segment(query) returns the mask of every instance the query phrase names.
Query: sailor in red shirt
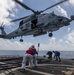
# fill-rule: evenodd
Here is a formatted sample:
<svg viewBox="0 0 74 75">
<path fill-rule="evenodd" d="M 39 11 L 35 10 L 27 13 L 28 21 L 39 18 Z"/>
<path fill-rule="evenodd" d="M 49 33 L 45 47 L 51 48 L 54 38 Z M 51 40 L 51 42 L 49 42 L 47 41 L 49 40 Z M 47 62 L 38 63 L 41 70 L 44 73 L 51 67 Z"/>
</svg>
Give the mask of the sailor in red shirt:
<svg viewBox="0 0 74 75">
<path fill-rule="evenodd" d="M 32 68 L 36 66 L 37 65 L 36 62 L 35 54 L 37 54 L 36 49 L 34 45 L 33 45 L 26 51 L 25 56 L 26 57 L 23 57 L 22 65 L 22 69 L 23 69 L 27 68 L 25 67 L 26 65 L 27 60 L 29 62 L 29 66 Z M 33 62 L 34 60 L 34 64 Z"/>
<path fill-rule="evenodd" d="M 31 48 L 33 51 L 33 61 L 34 67 L 37 67 L 37 56 L 34 55 L 39 53 L 36 51 L 36 49 L 34 45 L 33 46 L 32 44 Z"/>
</svg>

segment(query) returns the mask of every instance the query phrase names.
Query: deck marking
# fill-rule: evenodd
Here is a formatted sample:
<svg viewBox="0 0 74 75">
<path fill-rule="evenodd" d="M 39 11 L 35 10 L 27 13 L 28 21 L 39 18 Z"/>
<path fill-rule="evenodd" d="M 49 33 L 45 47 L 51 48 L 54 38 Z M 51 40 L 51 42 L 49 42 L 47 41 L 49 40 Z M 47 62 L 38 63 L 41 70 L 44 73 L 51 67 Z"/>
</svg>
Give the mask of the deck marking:
<svg viewBox="0 0 74 75">
<path fill-rule="evenodd" d="M 33 70 L 26 68 L 27 71 L 28 69 L 28 71 L 37 73 L 45 75 L 53 75 L 55 74 L 51 74 L 44 72 Z M 13 69 L 11 70 L 16 70 L 21 69 L 21 67 L 17 67 L 19 68 Z"/>
<path fill-rule="evenodd" d="M 59 64 L 38 64 L 38 66 L 48 66 L 46 65 L 55 66 L 67 66 L 74 67 L 73 65 L 69 65 Z M 25 70 L 29 70 L 29 71 L 41 74 L 46 75 L 53 75 L 55 74 L 51 74 L 44 72 L 39 71 L 35 70 L 27 69 Z M 11 71 L 15 71 L 16 70 L 21 69 L 21 67 L 17 67 L 17 68 L 10 69 Z M 4 74 L 8 72 L 7 71 L 10 71 L 8 70 L 4 72 L 3 74 L 3 72 L 1 73 L 0 74 L 1 75 L 6 75 Z M 72 73 L 72 71 L 67 71 L 69 72 L 63 71 L 61 72 L 66 72 L 67 75 L 68 72 Z M 28 66 L 27 65 L 27 67 L 28 67 Z M 70 68 L 69 67 L 69 69 L 70 69 Z"/>
<path fill-rule="evenodd" d="M 37 73 L 45 75 L 53 75 L 55 74 L 51 74 L 44 72 L 35 70 L 27 69 L 26 70 Z"/>
<path fill-rule="evenodd" d="M 68 66 L 73 67 L 73 65 L 69 65 L 59 64 L 39 64 L 36 66 L 48 66 L 46 65 L 55 66 Z"/>
<path fill-rule="evenodd" d="M 62 72 L 66 74 L 64 75 L 72 75 L 73 71 L 63 71 Z"/>
</svg>

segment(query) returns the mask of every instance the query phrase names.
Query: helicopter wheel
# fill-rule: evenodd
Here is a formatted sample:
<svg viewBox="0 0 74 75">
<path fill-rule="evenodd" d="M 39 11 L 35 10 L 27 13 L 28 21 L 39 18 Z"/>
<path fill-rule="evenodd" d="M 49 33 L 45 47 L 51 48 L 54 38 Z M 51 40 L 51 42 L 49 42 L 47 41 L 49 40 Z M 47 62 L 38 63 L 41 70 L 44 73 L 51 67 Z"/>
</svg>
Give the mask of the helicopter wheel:
<svg viewBox="0 0 74 75">
<path fill-rule="evenodd" d="M 51 37 L 54 35 L 51 33 L 49 33 L 48 36 Z"/>
<path fill-rule="evenodd" d="M 23 42 L 22 35 L 20 41 L 21 42 Z"/>
<path fill-rule="evenodd" d="M 23 39 L 20 39 L 20 42 L 23 42 Z"/>
</svg>

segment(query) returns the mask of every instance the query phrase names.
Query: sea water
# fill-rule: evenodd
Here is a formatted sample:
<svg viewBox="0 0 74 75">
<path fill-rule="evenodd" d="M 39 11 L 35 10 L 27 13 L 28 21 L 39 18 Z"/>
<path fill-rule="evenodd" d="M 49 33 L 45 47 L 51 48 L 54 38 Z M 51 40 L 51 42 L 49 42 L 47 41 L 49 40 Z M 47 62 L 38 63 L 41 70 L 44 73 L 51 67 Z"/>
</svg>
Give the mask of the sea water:
<svg viewBox="0 0 74 75">
<path fill-rule="evenodd" d="M 25 55 L 25 50 L 0 50 L 0 56 L 10 55 L 13 56 L 17 56 L 17 55 L 21 56 Z M 69 51 L 65 50 L 67 51 L 58 51 L 62 54 L 61 55 L 60 54 L 61 58 L 72 59 L 74 59 L 74 51 Z M 46 53 L 49 51 L 45 50 L 39 50 L 38 53 L 39 56 L 46 56 Z"/>
</svg>

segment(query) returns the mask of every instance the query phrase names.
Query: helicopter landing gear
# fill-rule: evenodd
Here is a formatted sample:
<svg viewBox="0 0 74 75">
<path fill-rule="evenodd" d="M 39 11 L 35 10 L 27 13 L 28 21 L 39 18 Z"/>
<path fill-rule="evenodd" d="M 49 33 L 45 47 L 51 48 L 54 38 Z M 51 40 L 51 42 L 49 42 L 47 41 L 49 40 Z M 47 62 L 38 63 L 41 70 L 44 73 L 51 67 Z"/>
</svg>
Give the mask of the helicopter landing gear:
<svg viewBox="0 0 74 75">
<path fill-rule="evenodd" d="M 43 33 L 41 32 L 44 30 L 40 29 L 38 31 L 39 33 Z"/>
<path fill-rule="evenodd" d="M 22 35 L 20 41 L 21 42 L 23 42 Z"/>
<path fill-rule="evenodd" d="M 52 32 L 47 35 L 50 37 L 52 37 L 53 36 Z"/>
<path fill-rule="evenodd" d="M 41 29 L 40 27 L 38 30 L 38 33 L 42 33 L 43 31 L 42 27 Z"/>
</svg>

